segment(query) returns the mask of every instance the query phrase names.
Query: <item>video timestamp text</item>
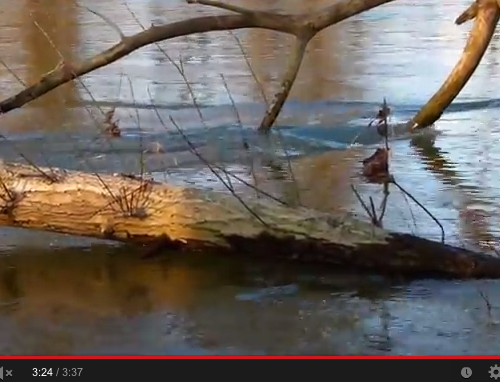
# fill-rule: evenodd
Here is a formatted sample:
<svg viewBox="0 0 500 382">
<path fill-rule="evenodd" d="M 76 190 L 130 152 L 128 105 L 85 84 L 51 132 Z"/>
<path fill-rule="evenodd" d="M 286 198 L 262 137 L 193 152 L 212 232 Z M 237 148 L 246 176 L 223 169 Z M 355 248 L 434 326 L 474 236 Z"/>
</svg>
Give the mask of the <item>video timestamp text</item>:
<svg viewBox="0 0 500 382">
<path fill-rule="evenodd" d="M 82 374 L 83 368 L 73 367 L 75 368 L 67 368 L 63 367 L 53 368 L 45 368 L 32 368 L 32 376 L 35 377 L 80 377 Z"/>
</svg>

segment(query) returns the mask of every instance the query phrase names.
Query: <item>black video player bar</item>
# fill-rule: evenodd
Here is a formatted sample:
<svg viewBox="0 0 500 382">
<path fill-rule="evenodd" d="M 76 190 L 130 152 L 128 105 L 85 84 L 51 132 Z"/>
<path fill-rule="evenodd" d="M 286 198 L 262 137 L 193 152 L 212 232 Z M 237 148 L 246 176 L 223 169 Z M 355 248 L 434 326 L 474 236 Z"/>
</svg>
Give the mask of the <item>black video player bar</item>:
<svg viewBox="0 0 500 382">
<path fill-rule="evenodd" d="M 335 381 L 369 381 L 375 378 L 390 382 L 400 382 L 451 381 L 467 380 L 468 382 L 495 381 L 500 380 L 500 359 L 406 359 L 402 357 L 398 359 L 391 358 L 379 359 L 330 359 L 316 365 L 293 362 L 287 364 L 257 363 L 244 370 L 244 364 L 232 370 L 228 365 L 207 361 L 197 366 L 189 366 L 178 357 L 166 358 L 149 358 L 117 359 L 113 357 L 103 359 L 75 358 L 23 359 L 0 358 L 0 380 L 5 382 L 61 379 L 77 381 L 114 381 L 127 380 L 141 382 L 149 382 L 174 380 L 187 381 L 190 377 L 204 380 L 212 376 L 219 382 L 224 379 L 233 382 L 245 378 L 255 382 L 259 382 L 264 378 L 287 380 L 296 378 L 300 381 L 322 380 Z M 270 368 L 276 367 L 276 375 L 272 377 Z M 236 357 L 220 357 L 221 360 Z"/>
</svg>

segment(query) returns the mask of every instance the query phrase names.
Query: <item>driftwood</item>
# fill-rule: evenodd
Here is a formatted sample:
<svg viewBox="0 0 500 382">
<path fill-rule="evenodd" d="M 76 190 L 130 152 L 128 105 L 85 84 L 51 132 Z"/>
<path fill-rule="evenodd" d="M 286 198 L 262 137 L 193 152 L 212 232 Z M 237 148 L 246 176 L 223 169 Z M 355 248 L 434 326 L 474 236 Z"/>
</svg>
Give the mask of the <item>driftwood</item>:
<svg viewBox="0 0 500 382">
<path fill-rule="evenodd" d="M 5 163 L 0 166 L 0 225 L 21 227 L 131 242 L 148 243 L 177 250 L 216 248 L 221 251 L 309 262 L 326 263 L 387 273 L 419 276 L 436 275 L 443 277 L 500 277 L 500 259 L 402 233 L 389 232 L 351 216 L 327 214 L 301 208 L 291 208 L 266 199 L 239 199 L 232 195 L 171 186 L 122 175 L 100 175 Z M 188 0 L 188 2 L 208 5 L 231 11 L 236 14 L 200 17 L 164 25 L 155 25 L 133 36 L 124 36 L 118 27 L 105 17 L 98 15 L 119 33 L 121 40 L 118 44 L 80 63 L 62 61 L 55 69 L 24 90 L 0 103 L 0 112 L 4 113 L 19 108 L 65 83 L 113 62 L 149 44 L 195 33 L 246 28 L 263 28 L 294 35 L 296 42 L 279 91 L 262 120 L 259 129 L 267 132 L 273 125 L 289 93 L 299 69 L 308 43 L 320 31 L 350 17 L 393 0 L 341 0 L 320 10 L 301 15 L 283 14 L 251 10 L 210 0 Z M 499 17 L 500 11 L 496 0 L 478 0 L 457 19 L 457 24 L 475 19 L 463 56 L 443 85 L 414 118 L 404 125 L 407 130 L 427 127 L 435 122 L 458 94 L 477 67 L 487 47 Z"/>
<path fill-rule="evenodd" d="M 171 186 L 151 181 L 143 181 L 124 175 L 99 175 L 51 169 L 35 169 L 31 166 L 4 163 L 0 168 L 2 183 L 0 194 L 3 204 L 0 217 L 0 225 L 14 226 L 129 242 L 147 243 L 177 250 L 215 249 L 229 253 L 358 268 L 394 275 L 456 277 L 500 277 L 500 259 L 406 234 L 385 231 L 349 215 L 326 214 L 302 208 L 291 208 L 264 198 L 245 200 L 244 204 L 229 194 Z"/>
</svg>

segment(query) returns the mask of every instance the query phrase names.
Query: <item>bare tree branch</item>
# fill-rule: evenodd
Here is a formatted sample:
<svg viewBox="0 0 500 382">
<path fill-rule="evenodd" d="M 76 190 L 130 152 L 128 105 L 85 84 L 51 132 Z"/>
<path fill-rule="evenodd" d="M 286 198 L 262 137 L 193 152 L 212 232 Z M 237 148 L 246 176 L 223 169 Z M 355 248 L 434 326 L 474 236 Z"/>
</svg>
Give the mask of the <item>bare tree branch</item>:
<svg viewBox="0 0 500 382">
<path fill-rule="evenodd" d="M 477 14 L 478 10 L 478 4 L 475 0 L 455 21 L 456 25 L 460 25 L 466 22 L 475 18 Z"/>
<path fill-rule="evenodd" d="M 144 46 L 177 37 L 197 33 L 248 28 L 262 28 L 294 35 L 299 41 L 295 48 L 295 52 L 282 81 L 282 88 L 273 105 L 267 112 L 261 123 L 261 130 L 267 131 L 276 119 L 286 99 L 298 70 L 307 44 L 318 32 L 345 19 L 394 0 L 342 0 L 322 9 L 301 15 L 283 14 L 252 10 L 211 0 L 187 0 L 192 4 L 203 4 L 239 13 L 235 15 L 221 15 L 200 17 L 159 26 L 153 26 L 133 36 L 125 37 L 116 24 L 99 14 L 109 25 L 118 30 L 122 40 L 114 46 L 79 64 L 71 64 L 71 71 L 64 65 L 60 65 L 43 77 L 39 81 L 15 95 L 0 102 L 0 112 L 5 113 L 20 107 L 73 79 L 110 64 Z M 456 19 L 459 24 L 471 19 L 476 19 L 462 57 L 444 84 L 411 121 L 407 125 L 408 129 L 427 127 L 435 122 L 456 97 L 467 82 L 478 65 L 489 43 L 499 16 L 499 0 L 477 0 Z"/>
<path fill-rule="evenodd" d="M 454 100 L 466 84 L 478 66 L 490 42 L 493 35 L 500 16 L 500 9 L 496 0 L 477 0 L 477 13 L 465 47 L 461 57 L 446 80 L 440 88 L 420 110 L 414 118 L 408 122 L 408 129 L 423 128 L 430 126 L 439 119 L 443 112 Z"/>
<path fill-rule="evenodd" d="M 102 175 L 53 169 L 53 178 L 46 175 L 46 169 L 30 166 L 0 163 L 0 199 L 5 203 L 0 208 L 0 224 L 125 241 L 146 242 L 160 238 L 182 248 L 200 248 L 213 247 L 243 254 L 264 254 L 299 261 L 326 263 L 408 275 L 437 274 L 448 277 L 500 277 L 500 259 L 405 234 L 390 232 L 345 215 L 324 214 L 302 208 L 292 208 L 263 198 L 244 201 L 235 195 L 177 187 L 144 180 L 128 175 Z M 62 63 L 34 84 L 0 103 L 0 112 L 6 113 L 28 103 L 65 83 L 109 64 L 147 45 L 190 34 L 247 28 L 262 28 L 296 36 L 296 43 L 278 94 L 263 118 L 260 129 L 266 131 L 273 125 L 292 88 L 309 41 L 320 31 L 345 19 L 394 0 L 340 0 L 320 10 L 298 15 L 256 11 L 211 0 L 186 0 L 190 3 L 211 6 L 238 13 L 234 15 L 205 16 L 150 28 L 131 36 L 125 36 L 114 22 L 91 10 L 119 33 L 121 41 L 112 47 L 80 63 Z M 462 57 L 444 84 L 409 124 L 411 128 L 427 126 L 435 121 L 458 94 L 475 70 L 487 47 L 500 16 L 499 0 L 477 0 L 456 21 L 460 23 L 476 18 Z M 371 200 L 371 214 L 375 216 L 375 207 Z"/>
<path fill-rule="evenodd" d="M 115 23 L 110 19 L 104 15 L 88 7 L 84 6 L 83 7 L 78 5 L 80 7 L 86 9 L 86 10 L 100 18 L 113 29 L 114 29 L 119 36 L 121 41 L 125 40 L 127 38 L 126 37 L 122 31 L 116 23 Z"/>
<path fill-rule="evenodd" d="M 270 107 L 268 109 L 259 127 L 259 130 L 264 131 L 268 131 L 274 123 L 285 102 L 288 97 L 301 65 L 310 37 L 310 36 L 298 38 L 295 42 L 295 45 L 289 59 L 287 68 L 284 75 L 281 83 L 281 87 Z"/>
<path fill-rule="evenodd" d="M 245 13 L 234 15 L 223 15 L 199 17 L 159 26 L 155 25 L 146 30 L 124 39 L 112 47 L 78 64 L 72 63 L 70 72 L 63 66 L 57 67 L 34 84 L 15 95 L 0 102 L 0 112 L 5 113 L 23 106 L 28 103 L 67 82 L 118 60 L 142 47 L 161 41 L 196 33 L 200 33 L 247 28 L 262 28 L 294 35 L 300 39 L 307 35 L 311 37 L 325 28 L 349 17 L 393 0 L 342 0 L 322 10 L 302 15 L 284 14 L 279 14 L 268 12 L 247 10 L 242 8 L 226 5 L 213 1 L 202 0 L 197 3 L 216 6 Z"/>
</svg>

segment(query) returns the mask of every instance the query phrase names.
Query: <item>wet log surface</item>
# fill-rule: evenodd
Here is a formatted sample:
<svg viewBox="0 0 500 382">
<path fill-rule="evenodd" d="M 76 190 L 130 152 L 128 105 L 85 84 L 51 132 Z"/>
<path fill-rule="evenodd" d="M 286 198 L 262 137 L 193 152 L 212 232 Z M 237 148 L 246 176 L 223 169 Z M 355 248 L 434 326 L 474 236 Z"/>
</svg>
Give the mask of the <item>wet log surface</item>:
<svg viewBox="0 0 500 382">
<path fill-rule="evenodd" d="M 351 215 L 322 213 L 304 208 L 292 208 L 265 198 L 239 200 L 232 194 L 173 186 L 152 181 L 145 181 L 121 174 L 101 175 L 47 168 L 36 169 L 30 166 L 4 163 L 0 166 L 0 200 L 2 204 L 0 219 L 0 225 L 26 228 L 115 240 L 125 242 L 147 243 L 151 246 L 173 250 L 215 250 L 233 255 L 259 256 L 265 258 L 352 268 L 386 274 L 416 277 L 471 278 L 500 278 L 500 259 L 407 234 L 390 232 L 376 227 Z"/>
</svg>

